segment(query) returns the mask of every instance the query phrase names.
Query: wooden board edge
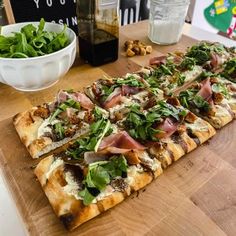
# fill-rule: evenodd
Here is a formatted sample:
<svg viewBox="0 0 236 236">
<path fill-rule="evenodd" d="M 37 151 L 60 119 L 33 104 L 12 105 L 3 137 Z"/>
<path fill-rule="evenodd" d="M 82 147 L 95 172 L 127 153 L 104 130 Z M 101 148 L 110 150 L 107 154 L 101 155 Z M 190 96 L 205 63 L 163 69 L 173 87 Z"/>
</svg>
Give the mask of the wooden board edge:
<svg viewBox="0 0 236 236">
<path fill-rule="evenodd" d="M 24 224 L 25 228 L 28 233 L 37 232 L 36 226 L 34 224 L 32 220 L 32 217 L 30 217 L 30 213 L 26 210 L 27 208 L 24 201 L 23 197 L 20 195 L 16 195 L 16 189 L 18 189 L 18 187 L 16 181 L 15 181 L 10 169 L 8 166 L 7 162 L 5 159 L 2 149 L 0 149 L 0 174 L 2 174 L 3 182 L 6 183 L 5 186 L 11 197 L 19 213 L 19 215 L 21 218 L 21 220 Z"/>
</svg>

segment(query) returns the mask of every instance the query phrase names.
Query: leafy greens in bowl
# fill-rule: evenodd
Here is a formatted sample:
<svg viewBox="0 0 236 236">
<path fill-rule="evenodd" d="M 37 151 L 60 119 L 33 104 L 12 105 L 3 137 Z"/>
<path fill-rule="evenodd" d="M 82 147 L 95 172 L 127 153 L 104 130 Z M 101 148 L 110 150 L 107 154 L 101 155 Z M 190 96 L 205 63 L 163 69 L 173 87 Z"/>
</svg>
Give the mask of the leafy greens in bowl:
<svg viewBox="0 0 236 236">
<path fill-rule="evenodd" d="M 12 32 L 13 34 L 12 36 L 8 36 L 0 35 L 0 57 L 7 58 L 25 58 L 32 57 L 41 56 L 55 52 L 67 46 L 70 42 L 69 38 L 65 32 L 67 27 L 65 25 L 62 31 L 59 33 L 44 30 L 45 24 L 44 18 L 40 22 L 37 28 L 34 24 L 27 24 L 21 28 L 20 32 Z"/>
<path fill-rule="evenodd" d="M 39 22 L 28 22 L 12 24 L 1 27 L 0 46 L 0 82 L 4 83 L 13 87 L 18 90 L 25 91 L 38 91 L 49 87 L 53 85 L 67 72 L 74 62 L 76 55 L 76 34 L 69 28 L 60 24 L 45 22 L 42 20 Z"/>
</svg>

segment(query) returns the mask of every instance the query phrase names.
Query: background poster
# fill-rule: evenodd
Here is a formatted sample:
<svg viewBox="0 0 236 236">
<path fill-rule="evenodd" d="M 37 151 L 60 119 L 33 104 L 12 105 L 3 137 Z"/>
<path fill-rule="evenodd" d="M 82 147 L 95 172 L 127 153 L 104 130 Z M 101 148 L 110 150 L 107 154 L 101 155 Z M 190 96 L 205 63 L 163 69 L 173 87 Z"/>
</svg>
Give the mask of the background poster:
<svg viewBox="0 0 236 236">
<path fill-rule="evenodd" d="M 228 32 L 229 34 L 228 36 L 227 31 L 230 27 L 230 25 L 234 25 L 235 28 L 235 14 L 233 12 L 235 8 L 236 4 L 236 0 L 227 0 L 229 1 L 222 0 L 218 1 L 216 0 L 196 0 L 193 14 L 192 25 L 196 26 L 207 31 L 221 35 L 222 35 L 235 40 L 235 37 L 236 29 L 232 30 L 233 33 Z M 223 7 L 226 5 L 227 7 L 222 11 L 221 7 Z M 216 9 L 219 14 L 216 14 Z M 216 3 L 217 1 L 216 6 L 215 5 L 215 1 Z"/>
<path fill-rule="evenodd" d="M 231 38 L 236 39 L 236 0 L 214 0 L 211 5 L 207 7 L 204 11 L 204 15 L 208 22 L 210 24 L 217 29 L 222 32 L 226 34 Z"/>
</svg>

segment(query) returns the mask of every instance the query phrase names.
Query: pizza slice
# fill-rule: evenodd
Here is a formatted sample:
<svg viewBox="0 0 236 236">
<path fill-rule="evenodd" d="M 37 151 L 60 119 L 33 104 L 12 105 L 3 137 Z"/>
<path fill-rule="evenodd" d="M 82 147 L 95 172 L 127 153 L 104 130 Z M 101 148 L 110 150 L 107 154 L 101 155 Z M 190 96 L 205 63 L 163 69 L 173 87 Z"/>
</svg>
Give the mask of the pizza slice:
<svg viewBox="0 0 236 236">
<path fill-rule="evenodd" d="M 140 106 L 134 105 L 130 108 L 130 112 L 126 118 L 116 124 L 120 127 L 120 128 L 126 130 L 133 138 L 137 140 L 145 146 L 150 155 L 158 159 L 162 163 L 162 167 L 165 168 L 206 141 L 215 134 L 215 130 L 209 123 L 198 117 L 191 112 L 182 107 L 179 102 L 178 99 L 173 97 L 168 99 L 165 101 L 160 101 L 154 106 L 144 111 Z"/>
<path fill-rule="evenodd" d="M 201 66 L 205 69 L 209 71 L 216 72 L 220 70 L 225 62 L 233 58 L 235 58 L 236 54 L 236 52 L 234 48 L 228 48 L 222 44 L 217 42 L 213 43 L 212 42 L 202 41 L 188 49 L 185 55 L 186 56 L 195 60 L 196 64 Z"/>
<path fill-rule="evenodd" d="M 229 91 L 224 83 L 220 82 L 220 78 L 214 77 L 208 77 L 199 82 L 196 82 L 189 87 L 189 88 L 184 91 L 180 92 L 179 99 L 182 105 L 190 110 L 199 116 L 206 120 L 217 129 L 221 128 L 230 122 L 236 117 L 230 105 L 230 96 Z"/>
<path fill-rule="evenodd" d="M 149 87 L 159 88 L 164 91 L 166 95 L 168 95 L 193 81 L 203 72 L 203 68 L 201 66 L 197 65 L 195 59 L 188 57 L 184 56 L 184 54 L 179 52 L 169 54 L 166 56 L 155 57 L 150 60 L 150 66 L 151 64 L 150 72 L 145 78 L 146 82 L 151 86 Z"/>
<path fill-rule="evenodd" d="M 148 85 L 143 78 L 148 71 L 144 69 L 136 73 L 128 74 L 122 78 L 113 78 L 101 79 L 93 83 L 93 85 L 85 88 L 84 90 L 87 96 L 95 103 L 108 111 L 110 119 L 115 122 L 123 118 L 129 111 L 128 107 L 133 104 L 138 104 L 144 107 L 150 106 L 150 103 L 157 100 L 163 99 L 163 91 L 157 88 L 152 89 Z"/>
<path fill-rule="evenodd" d="M 70 145 L 67 150 L 56 155 L 52 155 L 42 160 L 35 169 L 35 173 L 47 197 L 55 212 L 67 229 L 72 230 L 82 224 L 121 202 L 133 192 L 141 189 L 162 173 L 161 163 L 157 159 L 153 158 L 146 152 L 145 147 L 134 140 L 124 131 L 118 132 L 108 120 L 103 120 L 110 127 L 104 131 L 104 127 L 98 122 L 93 127 L 93 132 Z M 97 139 L 98 135 L 103 139 Z"/>
<path fill-rule="evenodd" d="M 57 95 L 56 101 L 33 108 L 25 112 L 22 112 L 14 116 L 13 122 L 17 132 L 21 140 L 26 147 L 32 157 L 33 158 L 37 158 L 63 145 L 68 142 L 81 136 L 89 132 L 89 128 L 91 124 L 102 116 L 108 117 L 108 115 L 106 111 L 94 105 L 88 97 L 84 94 L 79 92 L 65 91 L 60 90 Z"/>
</svg>

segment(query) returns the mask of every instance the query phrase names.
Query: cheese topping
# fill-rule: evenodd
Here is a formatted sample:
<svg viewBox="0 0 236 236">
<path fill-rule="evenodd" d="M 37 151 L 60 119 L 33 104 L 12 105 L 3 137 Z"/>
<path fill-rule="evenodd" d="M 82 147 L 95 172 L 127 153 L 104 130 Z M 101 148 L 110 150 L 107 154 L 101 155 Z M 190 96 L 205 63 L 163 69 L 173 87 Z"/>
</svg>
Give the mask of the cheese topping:
<svg viewBox="0 0 236 236">
<path fill-rule="evenodd" d="M 56 119 L 54 120 L 50 123 L 49 122 L 50 117 L 46 119 L 45 119 L 38 129 L 38 133 L 37 136 L 38 138 L 45 135 L 43 134 L 46 132 L 50 132 L 53 130 L 47 125 L 53 125 L 59 122 L 60 122 L 60 121 Z"/>
<path fill-rule="evenodd" d="M 216 117 L 220 117 L 229 116 L 230 115 L 227 109 L 219 105 L 215 105 L 216 109 L 215 117 L 216 115 Z"/>
<path fill-rule="evenodd" d="M 190 70 L 183 73 L 183 74 L 185 77 L 185 82 L 186 82 L 190 81 L 194 79 L 199 75 L 202 73 L 202 67 L 200 66 L 194 66 L 193 70 Z"/>
<path fill-rule="evenodd" d="M 79 196 L 79 186 L 77 182 L 75 180 L 72 174 L 68 170 L 65 175 L 65 179 L 67 183 L 67 185 L 63 187 L 63 189 L 68 195 L 72 195 L 78 200 L 83 200 L 83 198 Z"/>
<path fill-rule="evenodd" d="M 193 122 L 195 123 L 186 123 L 186 127 L 192 129 L 190 130 L 201 131 L 205 132 L 203 131 L 208 131 L 209 129 L 208 125 L 204 122 L 203 121 L 202 119 L 198 118 L 196 118 L 198 119 Z"/>
<path fill-rule="evenodd" d="M 64 163 L 63 160 L 59 159 L 56 159 L 56 160 L 51 163 L 53 164 L 51 164 L 49 169 L 47 173 L 46 174 L 46 178 L 47 180 L 55 169 L 56 169 Z"/>
</svg>

